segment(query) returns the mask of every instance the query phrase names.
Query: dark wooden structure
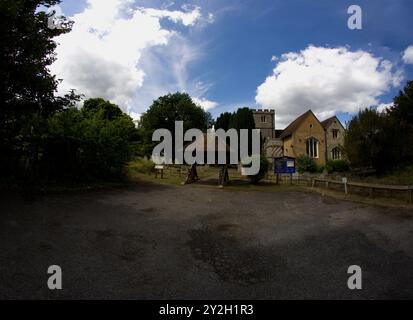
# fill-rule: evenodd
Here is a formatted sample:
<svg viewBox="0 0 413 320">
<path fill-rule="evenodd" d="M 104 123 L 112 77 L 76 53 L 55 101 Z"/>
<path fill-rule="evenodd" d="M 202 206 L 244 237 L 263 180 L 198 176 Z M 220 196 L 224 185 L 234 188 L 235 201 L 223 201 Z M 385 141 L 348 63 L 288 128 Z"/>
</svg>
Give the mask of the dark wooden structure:
<svg viewBox="0 0 413 320">
<path fill-rule="evenodd" d="M 200 139 L 188 144 L 186 147 L 195 150 L 199 151 L 204 152 L 204 159 L 206 163 L 208 154 L 214 153 L 215 160 L 218 161 L 218 157 L 220 153 L 225 153 L 227 161 L 225 164 L 220 164 L 221 168 L 220 169 L 218 180 L 218 185 L 222 186 L 229 182 L 228 166 L 230 155 L 231 150 L 227 143 L 213 132 L 208 132 L 210 133 L 203 134 L 203 139 Z M 185 184 L 189 184 L 200 180 L 197 173 L 197 163 L 192 164 L 188 172 Z M 208 144 L 208 138 L 213 139 L 215 143 L 215 147 L 211 148 Z"/>
</svg>

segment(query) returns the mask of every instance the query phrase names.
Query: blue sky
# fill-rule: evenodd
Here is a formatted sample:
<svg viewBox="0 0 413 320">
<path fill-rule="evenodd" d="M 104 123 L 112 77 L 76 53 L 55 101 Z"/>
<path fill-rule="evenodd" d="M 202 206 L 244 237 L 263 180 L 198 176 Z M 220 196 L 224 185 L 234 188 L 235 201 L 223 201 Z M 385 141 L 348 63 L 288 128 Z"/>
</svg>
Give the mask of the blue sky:
<svg viewBox="0 0 413 320">
<path fill-rule="evenodd" d="M 275 108 L 277 125 L 281 128 L 298 115 L 310 108 L 321 118 L 337 113 L 343 121 L 348 120 L 359 108 L 389 103 L 408 79 L 413 79 L 413 62 L 404 50 L 413 45 L 413 1 L 405 0 L 334 1 L 328 0 L 253 1 L 239 0 L 179 1 L 146 1 L 108 0 L 119 12 L 108 18 L 116 21 L 102 27 L 101 39 L 117 28 L 116 22 L 128 22 L 129 26 L 122 42 L 117 41 L 116 45 L 123 48 L 123 53 L 107 51 L 107 55 L 93 56 L 84 35 L 104 13 L 96 0 L 85 0 L 77 1 L 63 0 L 61 7 L 64 14 L 72 18 L 80 25 L 84 22 L 82 16 L 89 7 L 87 28 L 75 30 L 73 37 L 59 39 L 63 46 L 58 53 L 58 63 L 54 71 L 68 83 L 62 90 L 74 87 L 88 95 L 100 95 L 116 102 L 136 116 L 144 111 L 158 95 L 177 90 L 187 91 L 202 104 L 215 116 L 242 106 Z M 74 63 L 78 56 L 68 47 L 77 44 L 91 62 L 83 61 L 82 70 L 91 74 L 113 77 L 104 81 L 76 76 Z M 347 8 L 355 3 L 362 8 L 363 30 L 350 30 L 347 26 Z M 131 47 L 128 63 L 122 66 L 122 60 L 117 58 L 129 50 L 128 44 L 132 46 L 135 40 L 143 45 Z M 146 25 L 138 22 L 150 15 L 147 23 L 158 22 L 161 28 L 146 29 Z M 131 15 L 138 10 L 145 13 L 132 22 L 140 26 L 132 26 Z M 143 35 L 150 33 L 157 40 L 141 39 Z M 125 75 L 117 71 L 116 65 L 124 67 Z M 126 74 L 134 62 L 136 66 L 133 73 Z M 282 56 L 293 52 L 296 56 Z M 123 93 L 117 96 L 116 88 Z M 146 9 L 156 9 L 152 13 Z M 131 56 L 134 51 L 137 58 Z"/>
</svg>

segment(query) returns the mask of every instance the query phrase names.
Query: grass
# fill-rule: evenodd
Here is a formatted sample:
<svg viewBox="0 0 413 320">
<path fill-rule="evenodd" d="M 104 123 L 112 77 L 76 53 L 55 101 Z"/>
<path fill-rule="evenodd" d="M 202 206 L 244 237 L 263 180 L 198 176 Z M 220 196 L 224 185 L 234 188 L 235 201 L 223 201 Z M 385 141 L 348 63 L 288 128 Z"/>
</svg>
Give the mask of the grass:
<svg viewBox="0 0 413 320">
<path fill-rule="evenodd" d="M 127 169 L 127 174 L 129 178 L 133 181 L 144 181 L 157 183 L 164 184 L 181 185 L 185 181 L 189 167 L 185 165 L 180 166 L 178 165 L 173 165 L 165 166 L 162 180 L 159 174 L 157 178 L 155 178 L 155 166 L 153 162 L 149 160 L 145 160 L 141 158 L 137 158 L 128 164 Z M 202 166 L 198 166 L 197 169 L 198 175 L 201 180 L 204 179 L 213 177 L 218 176 L 219 172 L 218 167 Z"/>
<path fill-rule="evenodd" d="M 390 185 L 413 185 L 413 164 L 412 166 L 405 167 L 407 168 L 397 170 L 391 173 L 384 176 L 371 176 L 363 178 L 359 178 L 358 177 L 359 181 L 371 183 L 385 184 Z"/>
<path fill-rule="evenodd" d="M 155 179 L 154 164 L 150 161 L 139 158 L 131 162 L 128 166 L 128 175 L 131 180 L 137 182 L 141 181 L 155 183 L 171 185 L 182 185 L 186 178 L 187 171 L 190 166 L 166 166 L 164 170 L 164 176 L 162 180 L 159 176 Z M 264 180 L 257 184 L 251 184 L 247 177 L 241 175 L 241 173 L 235 168 L 229 168 L 229 175 L 230 179 L 229 183 L 225 185 L 224 190 L 241 191 L 254 191 L 275 192 L 290 189 L 297 189 L 301 186 L 294 185 L 290 186 L 289 181 L 283 181 L 278 185 L 275 184 L 275 178 L 270 175 Z M 210 187 L 218 187 L 214 180 L 218 178 L 220 168 L 212 166 L 198 166 L 197 169 L 198 175 L 202 182 L 192 185 L 193 187 L 205 187 L 202 180 L 213 180 L 209 186 Z"/>
</svg>

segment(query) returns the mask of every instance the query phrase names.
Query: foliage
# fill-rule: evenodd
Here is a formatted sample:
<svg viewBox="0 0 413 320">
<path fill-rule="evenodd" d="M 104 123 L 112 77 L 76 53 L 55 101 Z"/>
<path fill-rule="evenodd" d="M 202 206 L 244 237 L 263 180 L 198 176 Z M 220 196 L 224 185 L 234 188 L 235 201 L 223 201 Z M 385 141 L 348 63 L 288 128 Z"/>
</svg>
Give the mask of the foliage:
<svg viewBox="0 0 413 320">
<path fill-rule="evenodd" d="M 349 170 L 349 165 L 347 161 L 342 159 L 340 160 L 331 160 L 327 161 L 325 168 L 327 169 L 328 173 L 337 172 L 344 172 Z"/>
<path fill-rule="evenodd" d="M 223 113 L 217 118 L 215 127 L 218 129 L 222 129 L 227 130 L 231 128 L 238 130 L 243 129 L 255 129 L 255 122 L 253 116 L 253 111 L 245 106 L 244 108 L 240 108 L 235 112 L 231 113 L 227 112 Z"/>
<path fill-rule="evenodd" d="M 215 129 L 222 129 L 226 131 L 229 129 L 230 129 L 231 120 L 233 116 L 234 115 L 228 112 L 225 112 L 221 114 L 220 115 L 217 119 L 215 125 Z"/>
<path fill-rule="evenodd" d="M 350 179 L 357 181 L 360 180 L 364 182 L 371 183 L 383 184 L 392 185 L 413 185 L 413 165 L 412 165 L 397 169 L 393 171 L 382 175 L 371 175 L 367 177 L 363 177 L 355 176 Z"/>
<path fill-rule="evenodd" d="M 70 108 L 56 114 L 48 119 L 48 133 L 43 139 L 42 153 L 44 154 L 40 162 L 43 171 L 41 176 L 46 176 L 52 179 L 78 180 L 91 179 L 102 179 L 121 174 L 124 167 L 135 153 L 138 136 L 133 120 L 121 111 L 119 107 L 99 98 L 99 107 L 93 109 L 87 108 L 98 99 L 86 100 L 82 109 Z M 112 115 L 108 118 L 107 110 L 111 110 Z"/>
<path fill-rule="evenodd" d="M 385 138 L 385 132 L 384 132 L 386 116 L 373 109 L 366 109 L 359 112 L 350 122 L 345 136 L 345 140 L 344 144 L 345 152 L 354 167 L 372 167 L 376 168 L 381 166 L 381 160 L 384 156 L 383 151 L 386 146 L 383 145 Z"/>
<path fill-rule="evenodd" d="M 155 130 L 163 128 L 164 129 L 168 129 L 174 136 L 175 130 L 175 121 L 183 121 L 184 131 L 195 128 L 205 132 L 212 123 L 212 118 L 210 114 L 194 103 L 188 94 L 178 92 L 173 94 L 169 94 L 158 98 L 142 116 L 139 125 L 139 133 L 141 138 L 142 144 L 139 150 L 142 155 L 150 155 L 156 143 L 152 143 L 152 135 Z"/>
<path fill-rule="evenodd" d="M 352 119 L 349 125 L 345 138 L 345 152 L 353 167 L 370 167 L 375 169 L 379 173 L 389 172 L 395 168 L 409 165 L 413 160 L 413 81 L 409 81 L 403 91 L 400 91 L 398 96 L 394 98 L 393 106 L 388 109 L 386 113 L 379 113 L 372 109 L 365 109 Z"/>
<path fill-rule="evenodd" d="M 71 23 L 66 21 L 64 29 L 49 29 L 47 25 L 48 17 L 47 13 L 36 10 L 40 6 L 48 7 L 61 2 L 56 0 L 8 1 L 0 0 L 0 83 L 0 176 L 4 179 L 12 179 L 30 173 L 34 177 L 39 168 L 38 162 L 42 155 L 43 140 L 47 132 L 47 118 L 57 112 L 73 105 L 80 98 L 72 92 L 64 97 L 55 97 L 58 80 L 49 72 L 48 66 L 55 60 L 54 50 L 57 44 L 53 41 L 54 37 L 70 31 Z"/>
<path fill-rule="evenodd" d="M 394 99 L 393 105 L 389 110 L 387 116 L 388 119 L 386 128 L 385 128 L 388 139 L 392 143 L 388 157 L 390 161 L 396 161 L 395 166 L 405 166 L 411 164 L 413 161 L 413 88 L 413 81 L 408 81 L 405 87 Z"/>
<path fill-rule="evenodd" d="M 255 129 L 255 123 L 252 110 L 246 107 L 242 108 L 238 108 L 236 112 L 230 113 L 227 112 L 223 113 L 217 118 L 215 128 L 218 129 L 223 129 L 227 131 L 229 129 L 235 129 L 239 132 L 241 129 L 245 129 L 249 130 L 248 133 L 248 142 L 249 154 L 253 153 L 252 152 L 252 129 Z"/>
<path fill-rule="evenodd" d="M 54 51 L 57 45 L 52 38 L 70 31 L 71 23 L 66 20 L 62 29 L 49 29 L 48 24 L 49 15 L 39 10 L 39 6 L 48 7 L 61 3 L 57 0 L 6 1 L 0 0 L 0 27 L 1 31 L 0 46 L 0 103 L 1 107 L 0 118 L 0 177 L 7 181 L 20 181 L 26 185 L 45 181 L 99 179 L 121 173 L 126 163 L 130 160 L 136 149 L 137 131 L 131 118 L 122 112 L 118 106 L 99 98 L 86 100 L 82 109 L 75 107 L 82 97 L 72 91 L 62 98 L 56 95 L 58 81 L 50 72 L 48 67 L 55 61 Z"/>
<path fill-rule="evenodd" d="M 318 172 L 318 168 L 316 163 L 314 159 L 306 155 L 304 155 L 296 158 L 296 162 L 297 170 L 299 173 L 308 172 L 315 173 L 313 172 Z"/>
<path fill-rule="evenodd" d="M 252 175 L 248 176 L 249 179 L 251 183 L 256 184 L 265 177 L 270 167 L 270 164 L 268 160 L 265 156 L 255 155 L 252 157 L 259 157 L 260 164 L 260 168 L 258 173 L 256 175 Z"/>
</svg>

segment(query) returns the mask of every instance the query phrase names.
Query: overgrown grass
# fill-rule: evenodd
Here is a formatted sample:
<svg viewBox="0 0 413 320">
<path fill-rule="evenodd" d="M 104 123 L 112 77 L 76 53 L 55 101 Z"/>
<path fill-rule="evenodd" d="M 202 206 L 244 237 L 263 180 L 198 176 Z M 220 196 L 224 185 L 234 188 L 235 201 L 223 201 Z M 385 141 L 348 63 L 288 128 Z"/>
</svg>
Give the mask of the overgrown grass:
<svg viewBox="0 0 413 320">
<path fill-rule="evenodd" d="M 145 174 L 150 174 L 154 172 L 154 170 L 155 164 L 150 160 L 146 160 L 142 158 L 137 157 L 132 161 L 128 163 L 127 168 L 127 172 L 132 174 L 136 173 Z"/>
<path fill-rule="evenodd" d="M 359 177 L 351 177 L 351 180 L 356 181 L 354 180 L 370 183 L 384 184 L 391 185 L 413 185 L 413 165 L 412 165 L 402 169 L 397 170 L 392 173 L 386 175 L 380 176 L 370 176 L 361 178 Z"/>
</svg>

